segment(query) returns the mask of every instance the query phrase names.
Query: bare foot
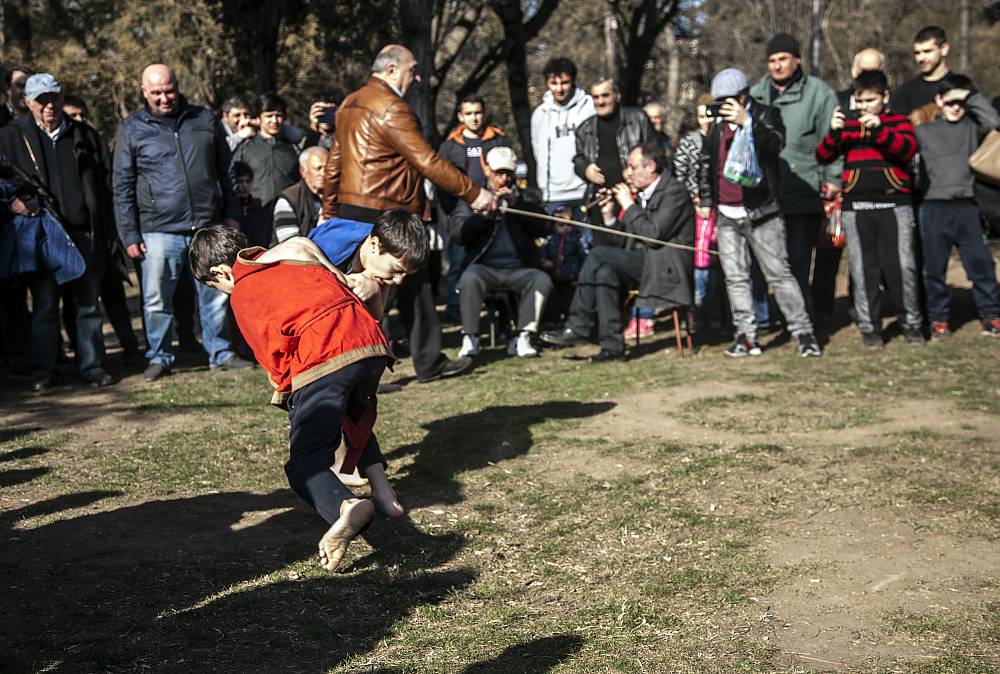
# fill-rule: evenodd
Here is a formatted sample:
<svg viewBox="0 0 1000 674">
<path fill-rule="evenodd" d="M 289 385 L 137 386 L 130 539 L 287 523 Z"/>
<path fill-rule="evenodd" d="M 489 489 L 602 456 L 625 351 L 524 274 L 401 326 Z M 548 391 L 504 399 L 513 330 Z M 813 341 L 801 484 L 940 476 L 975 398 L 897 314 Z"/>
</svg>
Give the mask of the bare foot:
<svg viewBox="0 0 1000 674">
<path fill-rule="evenodd" d="M 350 543 L 363 527 L 371 521 L 374 515 L 375 507 L 372 501 L 363 499 L 347 499 L 341 507 L 341 516 L 328 530 L 319 543 L 319 554 L 320 564 L 329 571 L 334 571 L 341 561 Z"/>
</svg>

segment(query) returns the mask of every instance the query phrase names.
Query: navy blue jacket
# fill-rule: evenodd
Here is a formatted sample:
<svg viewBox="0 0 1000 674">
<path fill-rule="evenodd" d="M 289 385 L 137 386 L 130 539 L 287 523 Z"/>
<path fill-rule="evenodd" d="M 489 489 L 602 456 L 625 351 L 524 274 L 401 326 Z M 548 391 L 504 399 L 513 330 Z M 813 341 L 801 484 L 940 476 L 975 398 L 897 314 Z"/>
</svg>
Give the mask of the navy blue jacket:
<svg viewBox="0 0 1000 674">
<path fill-rule="evenodd" d="M 144 106 L 124 119 L 119 128 L 114 155 L 113 184 L 116 222 L 123 245 L 128 246 L 142 241 L 142 232 L 189 233 L 225 218 L 237 219 L 238 213 L 234 171 L 231 165 L 231 153 L 225 138 L 214 116 L 208 109 L 182 102 L 176 132 L 170 124 Z"/>
</svg>

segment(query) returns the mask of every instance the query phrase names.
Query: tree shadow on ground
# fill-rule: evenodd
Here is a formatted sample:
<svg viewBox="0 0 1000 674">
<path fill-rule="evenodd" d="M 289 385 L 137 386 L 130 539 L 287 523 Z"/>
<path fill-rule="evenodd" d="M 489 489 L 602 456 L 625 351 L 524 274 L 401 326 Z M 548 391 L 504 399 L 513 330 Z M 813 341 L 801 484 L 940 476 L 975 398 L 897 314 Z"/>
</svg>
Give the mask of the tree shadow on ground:
<svg viewBox="0 0 1000 674">
<path fill-rule="evenodd" d="M 484 662 L 474 664 L 462 670 L 462 674 L 506 674 L 514 672 L 521 674 L 545 674 L 579 651 L 585 643 L 580 636 L 563 634 L 537 639 L 509 647 L 496 657 Z"/>
<path fill-rule="evenodd" d="M 356 654 L 368 652 L 389 635 L 394 624 L 422 606 L 432 604 L 473 583 L 477 575 L 468 569 L 436 569 L 456 556 L 463 543 L 458 535 L 429 536 L 417 530 L 408 519 L 376 522 L 367 537 L 384 563 L 350 574 L 313 575 L 284 571 L 290 564 L 312 557 L 325 525 L 315 514 L 301 506 L 290 492 L 266 494 L 224 493 L 150 502 L 60 520 L 30 528 L 30 518 L 93 505 L 113 492 L 66 495 L 0 514 L 0 569 L 7 580 L 0 615 L 0 630 L 5 636 L 5 671 L 135 671 L 326 671 Z"/>
<path fill-rule="evenodd" d="M 553 419 L 579 419 L 605 413 L 616 405 L 611 402 L 587 403 L 572 401 L 553 401 L 534 405 L 496 406 L 475 412 L 439 419 L 423 425 L 428 432 L 421 442 L 403 446 L 387 454 L 390 460 L 413 455 L 415 460 L 396 474 L 394 487 L 408 508 L 424 507 L 435 504 L 452 504 L 464 500 L 462 485 L 455 477 L 460 474 L 519 456 L 529 451 L 534 443 L 532 427 Z"/>
</svg>

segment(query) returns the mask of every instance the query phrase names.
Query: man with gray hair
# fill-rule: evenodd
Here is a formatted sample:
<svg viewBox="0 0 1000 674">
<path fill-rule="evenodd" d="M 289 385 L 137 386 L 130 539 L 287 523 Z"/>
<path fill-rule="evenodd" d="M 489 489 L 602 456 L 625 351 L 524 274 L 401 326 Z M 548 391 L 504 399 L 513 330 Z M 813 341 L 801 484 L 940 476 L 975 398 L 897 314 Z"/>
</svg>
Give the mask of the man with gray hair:
<svg viewBox="0 0 1000 674">
<path fill-rule="evenodd" d="M 400 45 L 389 44 L 380 51 L 372 66 L 372 75 L 364 86 L 347 97 L 337 111 L 334 138 L 324 171 L 322 218 L 336 217 L 374 223 L 383 211 L 399 207 L 412 214 L 425 215 L 425 199 L 422 178 L 426 178 L 446 192 L 468 203 L 473 211 L 493 211 L 497 205 L 490 191 L 477 185 L 433 150 L 424 138 L 419 120 L 403 98 L 412 84 L 420 79 L 417 62 L 410 50 Z M 461 373 L 472 366 L 471 358 L 450 360 L 441 353 L 441 326 L 430 287 L 428 273 L 425 269 L 406 276 L 397 294 L 398 306 L 405 322 L 410 323 L 410 348 L 418 380 L 428 381 Z"/>
<path fill-rule="evenodd" d="M 574 158 L 574 168 L 577 175 L 588 183 L 585 202 L 591 201 L 598 195 L 604 195 L 614 186 L 624 181 L 623 175 L 629 153 L 634 147 L 656 141 L 656 132 L 651 122 L 641 108 L 620 107 L 621 94 L 614 79 L 604 77 L 593 81 L 589 90 L 596 113 L 576 127 L 576 154 Z M 606 245 L 621 248 L 624 244 L 624 239 L 610 234 L 594 233 L 593 246 Z M 595 208 L 590 211 L 590 219 L 594 225 L 604 225 L 600 210 Z"/>
<path fill-rule="evenodd" d="M 278 243 L 294 236 L 306 236 L 316 227 L 322 205 L 321 201 L 323 182 L 323 173 L 329 152 L 321 146 L 311 146 L 302 151 L 298 160 L 301 180 L 283 190 L 276 199 L 273 211 L 274 238 Z"/>
</svg>

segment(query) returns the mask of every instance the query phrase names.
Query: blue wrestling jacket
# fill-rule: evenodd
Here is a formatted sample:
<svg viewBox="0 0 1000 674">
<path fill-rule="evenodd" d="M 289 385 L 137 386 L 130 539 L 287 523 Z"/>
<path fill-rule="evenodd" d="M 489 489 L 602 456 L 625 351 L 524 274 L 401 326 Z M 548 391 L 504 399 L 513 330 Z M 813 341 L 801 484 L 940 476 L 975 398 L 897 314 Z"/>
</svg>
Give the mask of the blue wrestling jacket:
<svg viewBox="0 0 1000 674">
<path fill-rule="evenodd" d="M 344 273 L 348 273 L 352 265 L 355 253 L 360 245 L 371 232 L 373 228 L 373 224 L 338 218 L 332 218 L 318 224 L 307 236 L 319 247 L 327 258 Z"/>
</svg>

